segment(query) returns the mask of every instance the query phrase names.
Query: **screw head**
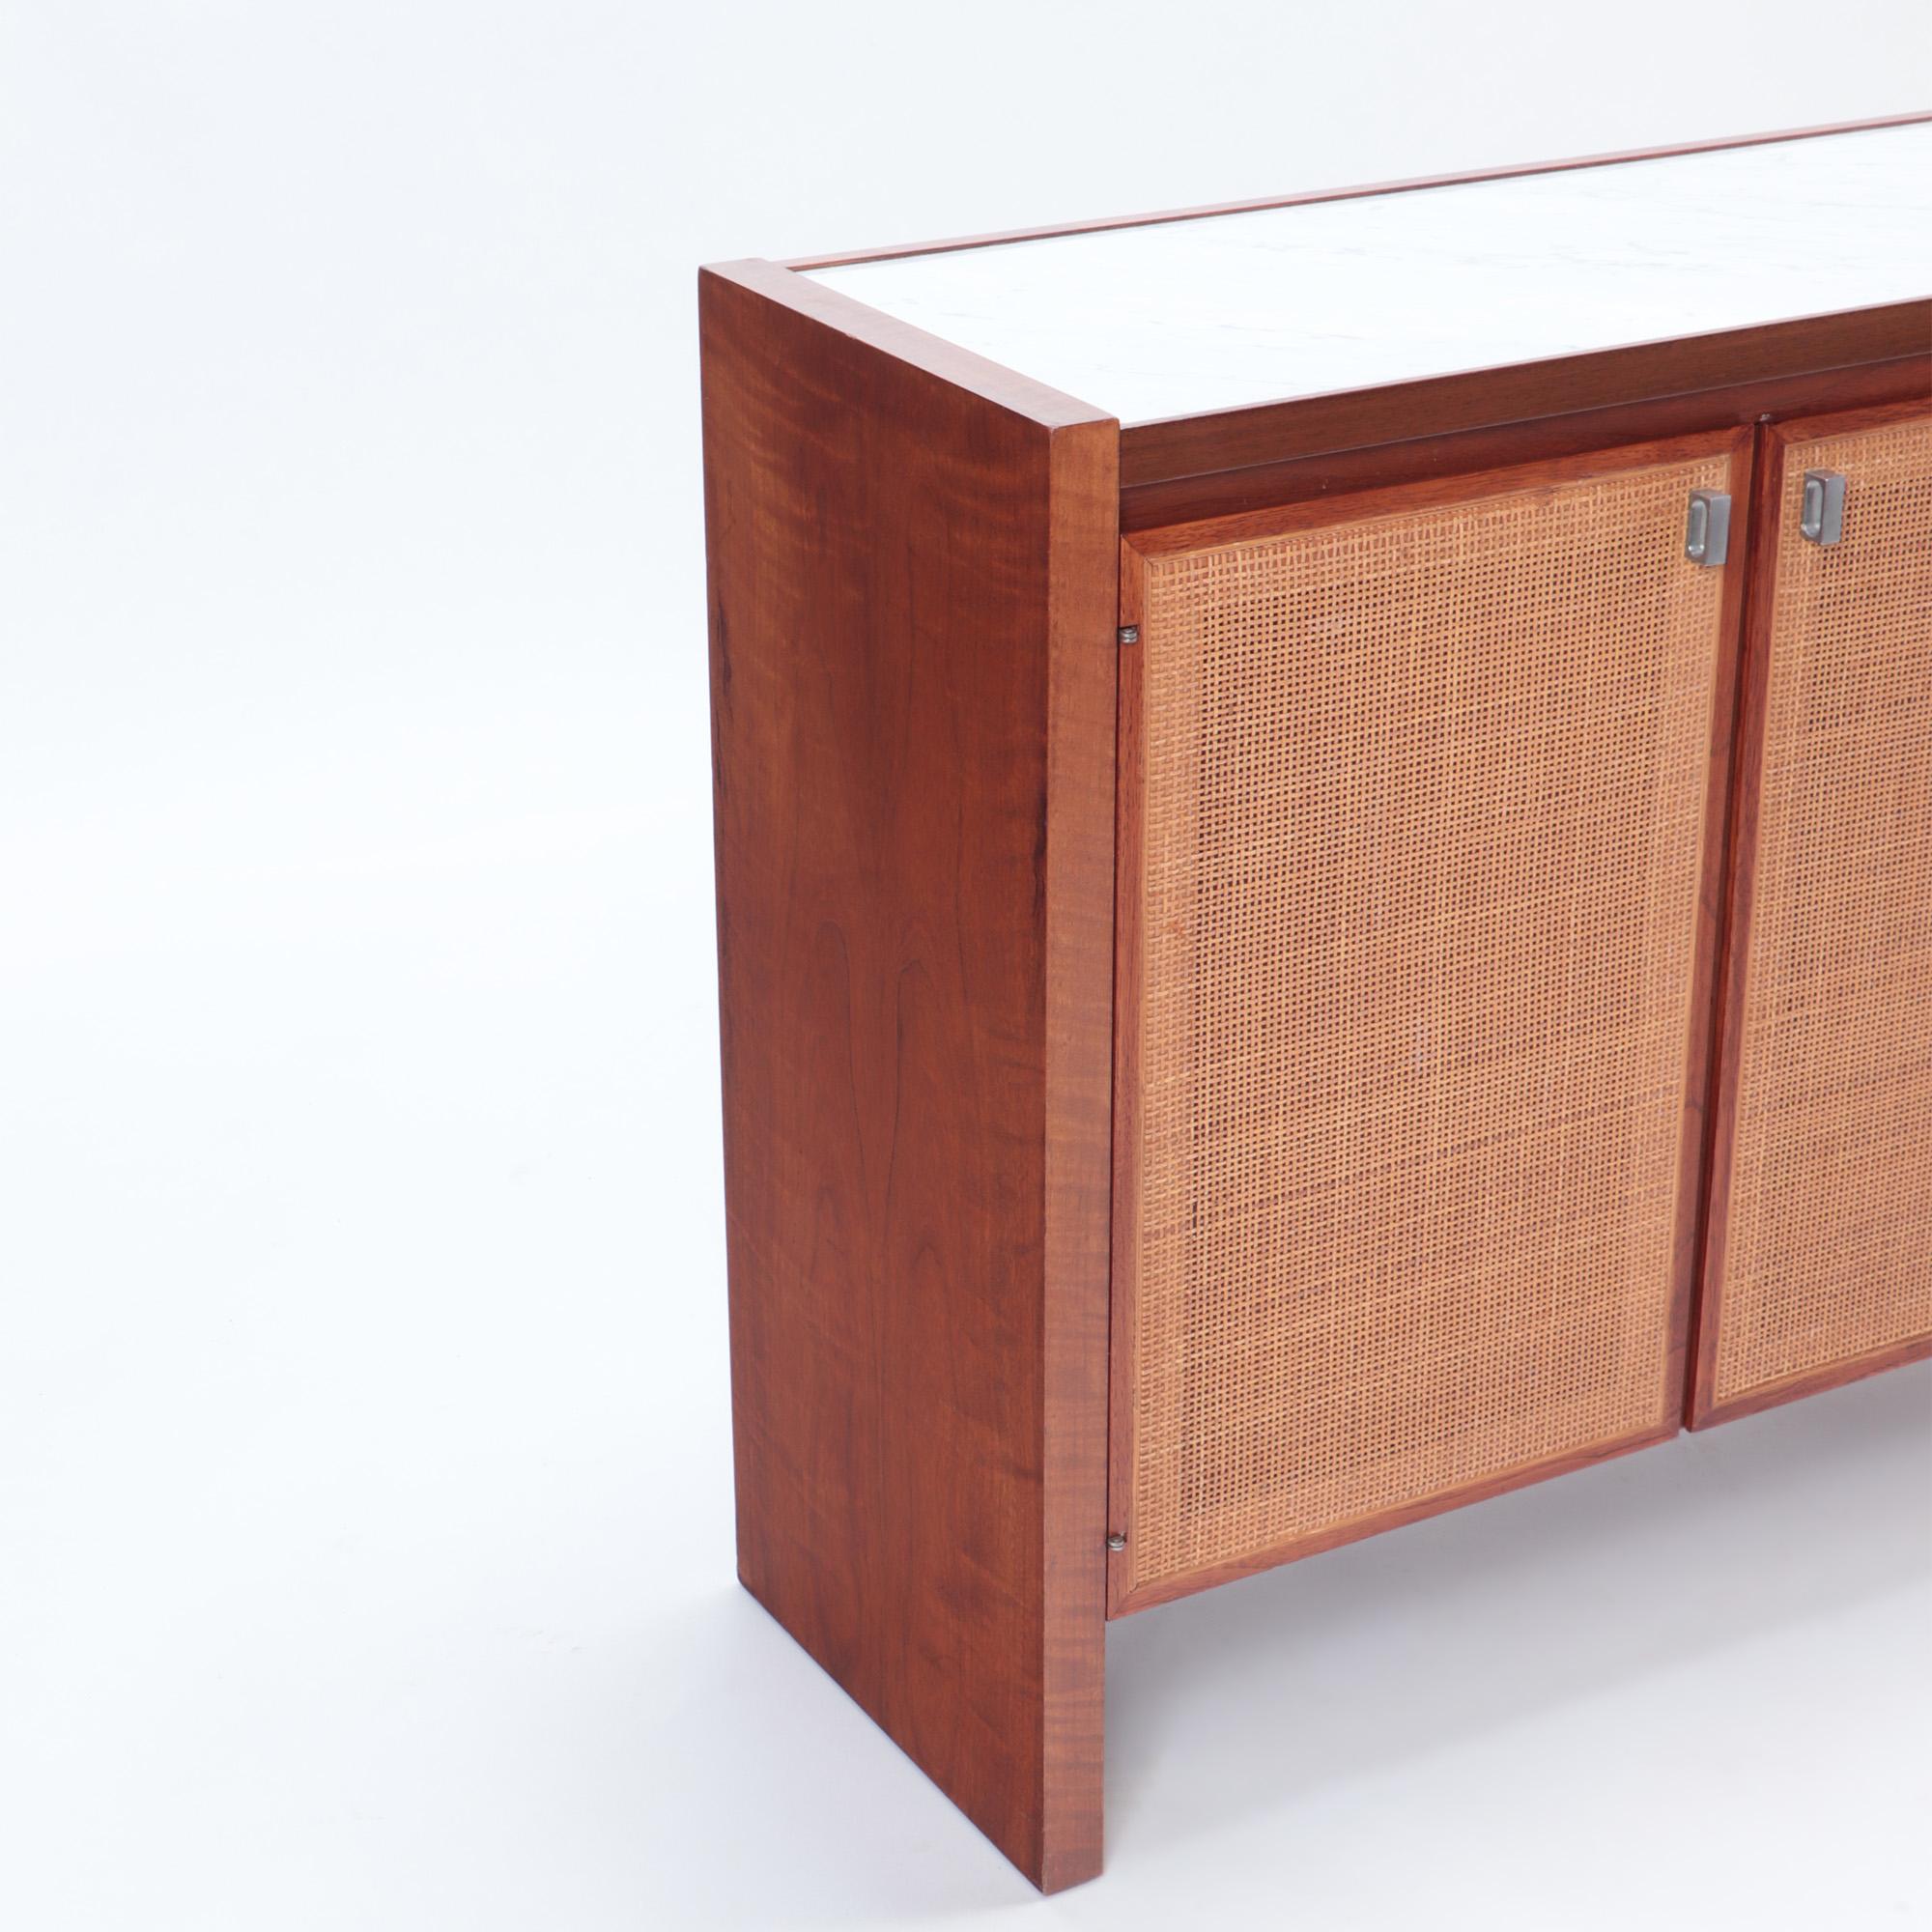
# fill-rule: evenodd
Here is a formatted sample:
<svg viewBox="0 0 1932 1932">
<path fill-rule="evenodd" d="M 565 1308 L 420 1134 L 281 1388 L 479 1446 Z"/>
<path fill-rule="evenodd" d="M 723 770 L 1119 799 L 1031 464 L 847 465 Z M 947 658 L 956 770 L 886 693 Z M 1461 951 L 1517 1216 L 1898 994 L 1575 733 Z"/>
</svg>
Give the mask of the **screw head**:
<svg viewBox="0 0 1932 1932">
<path fill-rule="evenodd" d="M 1111 1551 L 1117 1552 L 1126 1549 L 1126 1537 L 1122 1534 L 1117 1532 L 1108 1534 L 1106 1541 L 1106 1547 Z"/>
</svg>

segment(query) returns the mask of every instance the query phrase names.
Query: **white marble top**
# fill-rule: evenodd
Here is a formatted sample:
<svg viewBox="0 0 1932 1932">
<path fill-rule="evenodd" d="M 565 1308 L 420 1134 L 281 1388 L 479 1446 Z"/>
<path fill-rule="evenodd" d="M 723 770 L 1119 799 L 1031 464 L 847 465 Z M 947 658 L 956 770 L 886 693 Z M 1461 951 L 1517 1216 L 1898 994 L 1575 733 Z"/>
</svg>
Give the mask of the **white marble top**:
<svg viewBox="0 0 1932 1932">
<path fill-rule="evenodd" d="M 1918 125 L 994 245 L 812 271 L 822 283 L 1121 417 L 1146 421 L 1932 296 L 1932 124 Z"/>
</svg>

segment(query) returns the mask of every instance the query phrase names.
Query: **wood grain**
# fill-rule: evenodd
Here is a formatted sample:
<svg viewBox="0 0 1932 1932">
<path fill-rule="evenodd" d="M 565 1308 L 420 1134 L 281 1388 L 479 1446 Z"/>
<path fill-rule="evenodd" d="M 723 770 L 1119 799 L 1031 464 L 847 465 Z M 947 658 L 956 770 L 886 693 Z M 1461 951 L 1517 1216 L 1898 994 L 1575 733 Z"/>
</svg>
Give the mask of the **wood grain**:
<svg viewBox="0 0 1932 1932">
<path fill-rule="evenodd" d="M 726 1208 L 739 1561 L 743 1582 L 1026 1874 L 1052 1889 L 1098 1871 L 1101 1805 L 1117 424 L 765 263 L 708 269 L 700 277 Z"/>
<path fill-rule="evenodd" d="M 1700 1268 L 1687 1405 L 1687 1426 L 1700 1430 L 1932 1356 L 1932 1340 L 1907 1342 L 1796 1376 L 1719 1403 L 1716 1391 L 1745 1019 L 1745 1008 L 1769 705 L 1775 587 L 1779 553 L 1787 447 L 1814 437 L 1875 428 L 1924 414 L 1927 401 L 1922 390 L 1907 401 L 1799 418 L 1768 426 L 1761 434 L 1755 471 L 1733 767 L 1735 773 L 1728 827 L 1721 968 L 1714 990 L 1716 1056 L 1711 1069 L 1705 1222 L 1700 1237 Z"/>
<path fill-rule="evenodd" d="M 801 271 L 1130 227 L 1148 226 L 1274 209 L 1567 171 L 1909 125 L 1932 119 L 1932 113 L 1918 112 L 1886 117 L 1477 170 L 1331 188 L 1188 208 L 790 259 L 783 266 Z"/>
</svg>

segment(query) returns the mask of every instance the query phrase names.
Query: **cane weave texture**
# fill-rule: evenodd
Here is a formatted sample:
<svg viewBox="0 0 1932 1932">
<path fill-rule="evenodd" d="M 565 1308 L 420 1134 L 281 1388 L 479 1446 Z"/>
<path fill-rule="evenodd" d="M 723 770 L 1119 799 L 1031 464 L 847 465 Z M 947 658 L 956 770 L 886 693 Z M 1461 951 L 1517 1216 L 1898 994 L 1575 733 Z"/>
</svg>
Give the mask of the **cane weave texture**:
<svg viewBox="0 0 1932 1932">
<path fill-rule="evenodd" d="M 1724 458 L 1620 472 L 1148 560 L 1144 628 L 1145 776 L 1139 1262 L 1133 1321 L 1133 1562 L 1136 1586 L 1254 1556 L 1538 1463 L 1666 1427 L 1680 1399 L 1668 1357 L 1722 573 L 1686 562 L 1682 538 L 1690 490 L 1729 487 Z"/>
<path fill-rule="evenodd" d="M 1771 611 L 1762 779 L 1750 893 L 1731 1178 L 1719 1291 L 1715 1393 L 1719 1403 L 1932 1333 L 1932 418 L 1795 444 L 1787 450 Z M 1837 469 L 1848 479 L 1842 541 L 1823 548 L 1798 534 L 1804 469 Z"/>
</svg>

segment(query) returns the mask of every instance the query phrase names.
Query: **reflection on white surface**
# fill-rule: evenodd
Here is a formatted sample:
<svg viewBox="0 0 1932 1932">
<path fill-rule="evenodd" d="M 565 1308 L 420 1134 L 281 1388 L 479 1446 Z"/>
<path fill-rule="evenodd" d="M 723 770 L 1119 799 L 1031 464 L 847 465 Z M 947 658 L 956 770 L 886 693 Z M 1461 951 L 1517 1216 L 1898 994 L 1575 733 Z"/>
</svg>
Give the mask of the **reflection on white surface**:
<svg viewBox="0 0 1932 1932">
<path fill-rule="evenodd" d="M 824 284 L 1130 421 L 1142 421 L 1932 296 L 1932 123 L 1892 128 L 977 248 L 815 271 Z"/>
</svg>

